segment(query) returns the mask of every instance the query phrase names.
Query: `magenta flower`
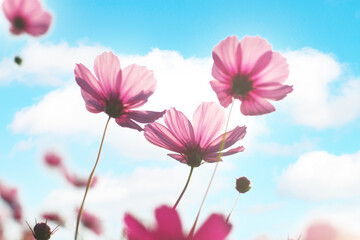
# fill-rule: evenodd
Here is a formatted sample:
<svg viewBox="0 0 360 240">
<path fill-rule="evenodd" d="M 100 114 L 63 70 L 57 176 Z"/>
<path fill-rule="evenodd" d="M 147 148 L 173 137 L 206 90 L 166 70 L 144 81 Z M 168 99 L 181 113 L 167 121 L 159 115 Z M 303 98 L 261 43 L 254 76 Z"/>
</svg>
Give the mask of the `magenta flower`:
<svg viewBox="0 0 360 240">
<path fill-rule="evenodd" d="M 13 34 L 18 35 L 25 32 L 33 36 L 38 36 L 46 33 L 49 28 L 52 19 L 51 15 L 43 10 L 39 1 L 40 0 L 4 0 L 2 7 L 6 17 L 10 21 L 11 25 L 10 30 Z"/>
<path fill-rule="evenodd" d="M 164 116 L 166 127 L 158 123 L 153 123 L 146 125 L 144 132 L 146 139 L 150 142 L 158 146 L 179 153 L 177 154 L 167 154 L 171 157 L 192 167 L 199 167 L 203 159 L 205 162 L 216 162 L 218 153 L 223 139 L 223 135 L 218 136 L 224 125 L 225 119 L 224 109 L 219 106 L 215 103 L 202 103 L 197 109 L 194 114 L 192 124 L 182 112 L 178 111 L 174 108 L 169 109 Z M 246 133 L 246 126 L 240 127 L 238 126 L 232 130 L 226 133 L 226 137 L 224 149 L 228 148 L 244 137 Z M 223 153 L 222 156 L 231 155 L 243 151 L 244 147 L 240 146 Z"/>
<path fill-rule="evenodd" d="M 81 222 L 84 226 L 92 231 L 97 235 L 101 235 L 103 230 L 102 229 L 101 221 L 99 218 L 92 214 L 84 210 L 82 214 Z"/>
<path fill-rule="evenodd" d="M 217 214 L 212 214 L 191 238 L 184 234 L 179 216 L 176 210 L 166 206 L 161 206 L 155 210 L 155 214 L 157 225 L 153 228 L 147 228 L 130 214 L 125 214 L 124 220 L 125 224 L 124 232 L 125 236 L 128 240 L 191 240 L 224 240 L 231 230 L 231 224 L 227 223 L 223 215 Z"/>
<path fill-rule="evenodd" d="M 50 167 L 62 167 L 62 158 L 60 156 L 53 152 L 49 152 L 45 154 L 44 158 L 45 164 L 46 164 Z"/>
<path fill-rule="evenodd" d="M 212 70 L 212 74 L 215 80 L 209 82 L 216 93 L 220 103 L 225 108 L 229 106 L 233 98 L 241 100 L 241 112 L 245 115 L 260 115 L 269 113 L 275 111 L 274 106 L 266 100 L 272 100 L 277 101 L 282 99 L 294 89 L 290 86 L 281 84 L 287 79 L 289 72 L 288 65 L 285 58 L 279 52 L 273 52 L 271 46 L 266 40 L 259 37 L 245 37 L 240 43 L 236 36 L 228 37 L 215 47 L 212 53 L 214 62 Z"/>
<path fill-rule="evenodd" d="M 144 105 L 155 90 L 156 84 L 156 80 L 154 77 L 153 72 L 144 67 L 133 64 L 121 70 L 118 58 L 112 52 L 105 52 L 96 58 L 94 65 L 94 70 L 96 77 L 82 64 L 77 64 L 75 70 L 75 78 L 77 83 L 81 88 L 81 92 L 86 104 L 87 111 L 94 113 L 104 112 L 114 119 L 121 126 L 136 129 L 142 132 L 142 128 L 135 122 L 144 123 L 151 123 L 163 115 L 166 111 L 160 112 L 137 110 L 132 110 Z"/>
<path fill-rule="evenodd" d="M 18 196 L 18 192 L 16 188 L 13 188 L 7 187 L 0 183 L 0 196 L 8 205 L 11 209 L 12 211 L 13 217 L 16 221 L 21 222 L 22 218 L 22 207 L 20 204 L 20 202 Z"/>
</svg>

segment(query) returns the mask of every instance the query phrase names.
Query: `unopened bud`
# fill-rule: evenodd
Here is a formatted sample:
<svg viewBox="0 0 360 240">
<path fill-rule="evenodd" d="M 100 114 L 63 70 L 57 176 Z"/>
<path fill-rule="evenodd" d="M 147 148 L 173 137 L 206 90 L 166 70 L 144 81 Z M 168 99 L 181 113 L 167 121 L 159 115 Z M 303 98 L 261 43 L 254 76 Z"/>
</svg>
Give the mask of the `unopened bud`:
<svg viewBox="0 0 360 240">
<path fill-rule="evenodd" d="M 55 233 L 58 229 L 58 227 L 56 227 L 52 232 L 49 226 L 47 224 L 47 220 L 46 222 L 36 223 L 36 224 L 33 229 L 31 228 L 27 222 L 26 222 L 33 235 L 33 237 L 37 240 L 49 240 L 53 233 Z"/>
<path fill-rule="evenodd" d="M 247 192 L 251 189 L 250 182 L 246 177 L 239 177 L 241 178 L 236 179 L 236 187 L 235 187 L 238 192 L 241 193 L 245 193 Z"/>
</svg>

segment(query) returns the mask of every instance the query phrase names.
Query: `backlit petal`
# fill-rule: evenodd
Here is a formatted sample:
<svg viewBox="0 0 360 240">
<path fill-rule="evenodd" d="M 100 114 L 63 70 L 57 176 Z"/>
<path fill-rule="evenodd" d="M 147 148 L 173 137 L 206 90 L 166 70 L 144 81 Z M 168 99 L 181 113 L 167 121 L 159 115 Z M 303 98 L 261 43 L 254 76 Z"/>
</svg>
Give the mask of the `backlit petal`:
<svg viewBox="0 0 360 240">
<path fill-rule="evenodd" d="M 182 142 L 182 144 L 189 147 L 194 145 L 194 132 L 192 124 L 182 112 L 178 111 L 174 108 L 170 108 L 166 113 L 163 118 L 165 123 L 168 127 L 171 132 Z"/>
<path fill-rule="evenodd" d="M 224 147 L 222 150 L 226 149 L 234 144 L 240 140 L 243 139 L 246 134 L 246 126 L 240 127 L 239 125 L 232 130 L 226 133 L 226 137 Z M 210 143 L 209 146 L 206 151 L 206 155 L 209 155 L 213 153 L 217 153 L 219 151 L 224 134 L 222 134 Z"/>
<path fill-rule="evenodd" d="M 227 75 L 232 76 L 237 73 L 238 67 L 238 60 L 239 58 L 233 53 L 237 52 L 239 44 L 239 41 L 236 35 L 231 37 L 228 37 L 224 40 L 219 43 L 214 49 L 212 53 L 214 64 L 218 69 L 214 70 L 213 74 L 214 78 L 220 81 L 221 81 L 221 79 L 217 79 L 218 75 L 217 73 L 221 71 L 222 73 Z"/>
<path fill-rule="evenodd" d="M 275 107 L 270 103 L 266 100 L 253 94 L 252 95 L 248 94 L 243 100 L 241 104 L 240 111 L 241 109 L 242 114 L 247 115 L 253 116 L 256 115 L 261 115 L 269 113 L 275 111 Z"/>
<path fill-rule="evenodd" d="M 155 145 L 169 150 L 172 151 L 180 153 L 184 152 L 186 149 L 173 133 L 167 128 L 164 126 L 158 123 L 152 123 L 147 125 L 146 125 L 144 129 L 144 135 L 147 140 Z"/>
<path fill-rule="evenodd" d="M 142 123 L 151 123 L 163 116 L 166 111 L 167 110 L 165 110 L 161 112 L 139 110 L 139 111 L 134 110 L 132 111 L 128 111 L 130 112 L 126 113 L 127 117 L 134 120 L 134 121 Z"/>
<path fill-rule="evenodd" d="M 221 105 L 225 108 L 227 108 L 230 104 L 232 101 L 232 97 L 233 93 L 231 87 L 231 85 L 214 80 L 215 81 L 210 81 L 210 84 L 212 88 L 215 92 L 218 98 Z"/>
<path fill-rule="evenodd" d="M 220 131 L 223 127 L 225 122 L 225 116 L 224 109 L 219 106 L 215 103 L 209 103 L 205 102 L 207 103 L 203 103 L 198 107 L 193 116 L 193 123 L 195 135 L 195 139 L 199 144 L 201 148 L 205 147 L 218 135 Z"/>
<path fill-rule="evenodd" d="M 122 78 L 122 74 L 118 57 L 111 52 L 105 52 L 100 55 L 96 57 L 94 64 L 94 71 L 101 85 L 104 92 L 105 92 L 108 99 L 118 99 L 120 92 L 121 82 Z"/>
</svg>

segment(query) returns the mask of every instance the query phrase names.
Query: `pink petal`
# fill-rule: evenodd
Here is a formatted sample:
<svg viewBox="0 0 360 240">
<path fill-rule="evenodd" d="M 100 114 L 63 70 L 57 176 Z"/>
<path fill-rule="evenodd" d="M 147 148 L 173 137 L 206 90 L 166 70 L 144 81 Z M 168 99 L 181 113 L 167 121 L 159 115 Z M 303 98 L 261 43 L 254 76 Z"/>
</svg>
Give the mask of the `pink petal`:
<svg viewBox="0 0 360 240">
<path fill-rule="evenodd" d="M 120 117 L 115 119 L 116 123 L 122 127 L 125 127 L 135 129 L 139 131 L 143 131 L 143 129 L 136 123 L 130 119 L 126 116 L 123 115 L 121 116 Z"/>
<path fill-rule="evenodd" d="M 272 100 L 280 100 L 287 96 L 287 94 L 293 91 L 293 87 L 292 86 L 284 85 L 275 82 L 275 83 L 262 84 L 257 86 L 256 87 L 252 92 L 260 97 L 261 97 Z"/>
<path fill-rule="evenodd" d="M 52 17 L 49 13 L 45 12 L 43 12 L 37 16 L 33 16 L 32 18 L 28 20 L 28 24 L 26 27 L 25 31 L 31 35 L 36 36 L 42 35 L 46 33 L 47 32 L 49 28 L 51 23 Z"/>
<path fill-rule="evenodd" d="M 237 147 L 221 153 L 221 156 L 227 156 L 235 154 L 239 152 L 242 152 L 246 149 L 242 146 L 238 146 L 240 147 Z M 206 154 L 204 157 L 204 161 L 211 163 L 211 162 L 215 162 L 217 161 L 218 153 L 212 153 L 210 154 Z"/>
<path fill-rule="evenodd" d="M 2 8 L 4 12 L 7 19 L 11 22 L 13 21 L 13 20 L 19 12 L 19 6 L 21 6 L 23 0 L 4 0 L 2 6 Z"/>
<path fill-rule="evenodd" d="M 151 231 L 148 231 L 142 224 L 129 214 L 125 214 L 124 221 L 124 222 L 126 226 L 124 230 L 124 232 L 128 240 L 155 240 L 152 236 L 152 235 Z"/>
<path fill-rule="evenodd" d="M 272 50 L 271 46 L 266 40 L 259 37 L 251 37 L 247 36 L 242 39 L 240 43 L 242 55 L 241 56 L 241 75 L 248 75 L 254 68 L 260 57 L 267 52 Z M 235 51 L 233 51 L 234 55 Z"/>
<path fill-rule="evenodd" d="M 215 103 L 209 103 L 205 102 L 200 105 L 195 112 L 193 116 L 193 123 L 195 134 L 195 139 L 199 144 L 201 148 L 206 147 L 216 136 L 223 127 L 225 120 L 225 116 L 224 109 L 220 107 Z"/>
<path fill-rule="evenodd" d="M 173 133 L 167 128 L 164 126 L 158 123 L 152 123 L 147 125 L 146 125 L 144 129 L 144 135 L 147 140 L 155 145 L 169 150 L 172 151 L 181 153 L 185 151 L 186 149 Z"/>
<path fill-rule="evenodd" d="M 215 81 L 210 81 L 210 84 L 212 88 L 215 92 L 216 93 L 220 103 L 224 108 L 227 108 L 230 104 L 232 101 L 232 97 L 233 93 L 230 84 L 225 84 L 221 82 L 214 80 Z"/>
<path fill-rule="evenodd" d="M 169 156 L 177 160 L 182 163 L 186 164 L 187 162 L 187 160 L 182 156 L 184 155 L 178 154 L 166 154 Z"/>
<path fill-rule="evenodd" d="M 253 68 L 249 74 L 250 78 L 253 76 L 257 74 L 266 68 L 269 64 L 272 58 L 272 52 L 270 51 L 266 52 L 256 61 L 256 62 Z"/>
<path fill-rule="evenodd" d="M 133 110 L 135 111 L 130 111 L 126 113 L 126 116 L 131 119 L 137 122 L 144 123 L 151 123 L 153 122 L 164 115 L 166 111 L 167 110 L 165 110 L 161 112 L 150 111 L 146 111 L 140 110 L 142 111 L 137 111 Z"/>
<path fill-rule="evenodd" d="M 101 220 L 96 216 L 86 211 L 83 211 L 81 221 L 84 226 L 89 229 L 93 231 L 95 234 L 100 235 L 101 235 L 103 230 L 102 229 Z"/>
<path fill-rule="evenodd" d="M 165 206 L 161 206 L 155 210 L 155 214 L 157 222 L 157 228 L 156 233 L 158 239 L 183 239 L 183 235 L 181 222 L 177 212 L 173 209 L 169 207 Z"/>
<path fill-rule="evenodd" d="M 144 67 L 133 64 L 125 68 L 122 73 L 122 78 L 123 78 L 121 87 L 120 98 L 125 105 L 135 107 L 133 106 L 139 107 L 143 105 L 147 101 L 148 97 L 152 95 L 155 90 L 156 86 L 156 80 L 154 77 L 153 71 L 151 71 Z"/>
<path fill-rule="evenodd" d="M 246 126 L 240 127 L 239 125 L 232 130 L 227 132 L 226 134 L 226 138 L 224 146 L 223 150 L 224 149 L 226 149 L 234 144 L 238 141 L 242 139 L 243 139 L 246 134 Z M 224 134 L 222 134 L 222 135 L 218 137 L 213 141 L 209 144 L 209 146 L 206 150 L 206 151 L 205 155 L 209 155 L 213 153 L 217 153 L 219 151 Z"/>
<path fill-rule="evenodd" d="M 251 93 L 244 98 L 243 98 L 240 109 L 243 114 L 246 115 L 252 116 L 257 115 L 261 115 L 273 112 L 275 109 L 273 105 L 266 100 Z"/>
<path fill-rule="evenodd" d="M 257 84 L 263 83 L 274 82 L 282 83 L 288 78 L 289 72 L 289 67 L 286 60 L 280 53 L 274 52 L 273 51 L 270 63 L 261 71 L 257 74 L 253 74 L 255 75 L 251 77 L 255 82 Z"/>
<path fill-rule="evenodd" d="M 100 86 L 99 83 L 92 73 L 90 72 L 88 68 L 81 64 L 76 64 L 75 70 L 74 71 L 75 75 L 75 79 L 77 83 L 81 88 L 83 90 L 89 94 L 95 99 L 99 101 L 103 101 L 104 99 L 104 95 L 103 91 Z"/>
<path fill-rule="evenodd" d="M 81 94 L 86 104 L 86 107 L 88 111 L 92 113 L 96 113 L 103 112 L 105 109 L 106 104 L 105 101 L 101 100 L 99 100 L 95 98 L 82 89 L 81 90 Z"/>
<path fill-rule="evenodd" d="M 213 69 L 212 73 L 213 73 L 214 78 L 220 81 L 227 81 L 228 79 L 226 75 L 232 76 L 236 74 L 238 70 L 239 60 L 241 59 L 236 54 L 242 55 L 238 52 L 239 45 L 239 41 L 236 35 L 231 37 L 228 37 L 224 40 L 219 43 L 214 49 L 212 54 L 214 61 L 214 65 L 219 69 Z"/>
<path fill-rule="evenodd" d="M 313 223 L 308 229 L 306 234 L 304 240 L 330 240 L 341 239 L 336 237 L 338 237 L 338 235 L 337 230 L 329 224 L 327 223 Z"/>
<path fill-rule="evenodd" d="M 120 67 L 120 63 L 118 57 L 111 52 L 105 52 L 100 55 L 96 57 L 94 64 L 94 71 L 100 84 L 108 99 L 118 99 L 120 92 L 121 83 L 122 79 L 122 72 Z"/>
<path fill-rule="evenodd" d="M 227 237 L 230 232 L 232 227 L 231 224 L 230 224 L 225 221 L 225 217 L 222 215 L 216 214 L 212 214 L 194 235 L 193 240 L 223 240 Z"/>
<path fill-rule="evenodd" d="M 175 135 L 177 139 L 181 141 L 184 146 L 190 147 L 194 145 L 194 131 L 192 125 L 188 119 L 182 112 L 178 111 L 174 108 L 170 108 L 166 113 L 163 118 L 165 123 L 168 127 L 171 132 Z"/>
</svg>

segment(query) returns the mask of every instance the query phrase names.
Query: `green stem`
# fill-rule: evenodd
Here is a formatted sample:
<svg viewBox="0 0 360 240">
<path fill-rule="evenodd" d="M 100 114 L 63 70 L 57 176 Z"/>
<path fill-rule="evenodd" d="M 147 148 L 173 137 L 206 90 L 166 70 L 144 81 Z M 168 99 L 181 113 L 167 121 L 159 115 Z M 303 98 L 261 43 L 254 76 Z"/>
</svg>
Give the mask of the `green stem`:
<svg viewBox="0 0 360 240">
<path fill-rule="evenodd" d="M 192 238 L 192 237 L 194 233 L 199 216 L 206 198 L 211 185 L 217 169 L 219 161 L 220 161 L 222 154 L 222 150 L 224 149 L 226 138 L 228 125 L 229 123 L 230 117 L 234 103 L 234 99 L 233 98 L 229 113 L 225 128 L 225 129 L 222 140 L 219 150 L 215 167 L 209 183 L 207 188 L 205 194 L 198 212 L 194 223 L 190 232 L 188 238 Z"/>
<path fill-rule="evenodd" d="M 77 240 L 78 236 L 78 234 L 79 226 L 83 210 L 86 197 L 92 182 L 94 173 L 98 163 L 102 148 L 106 132 L 111 117 L 109 117 L 106 123 L 106 124 L 102 138 L 99 150 L 95 164 L 89 177 L 89 178 L 85 192 L 80 209 L 78 214 L 76 226 L 75 236 L 75 240 Z"/>
<path fill-rule="evenodd" d="M 191 178 L 194 167 L 191 167 L 191 169 L 186 183 L 182 191 L 175 204 L 173 207 L 173 209 L 176 209 L 177 206 L 186 190 L 189 183 L 190 179 Z"/>
</svg>

